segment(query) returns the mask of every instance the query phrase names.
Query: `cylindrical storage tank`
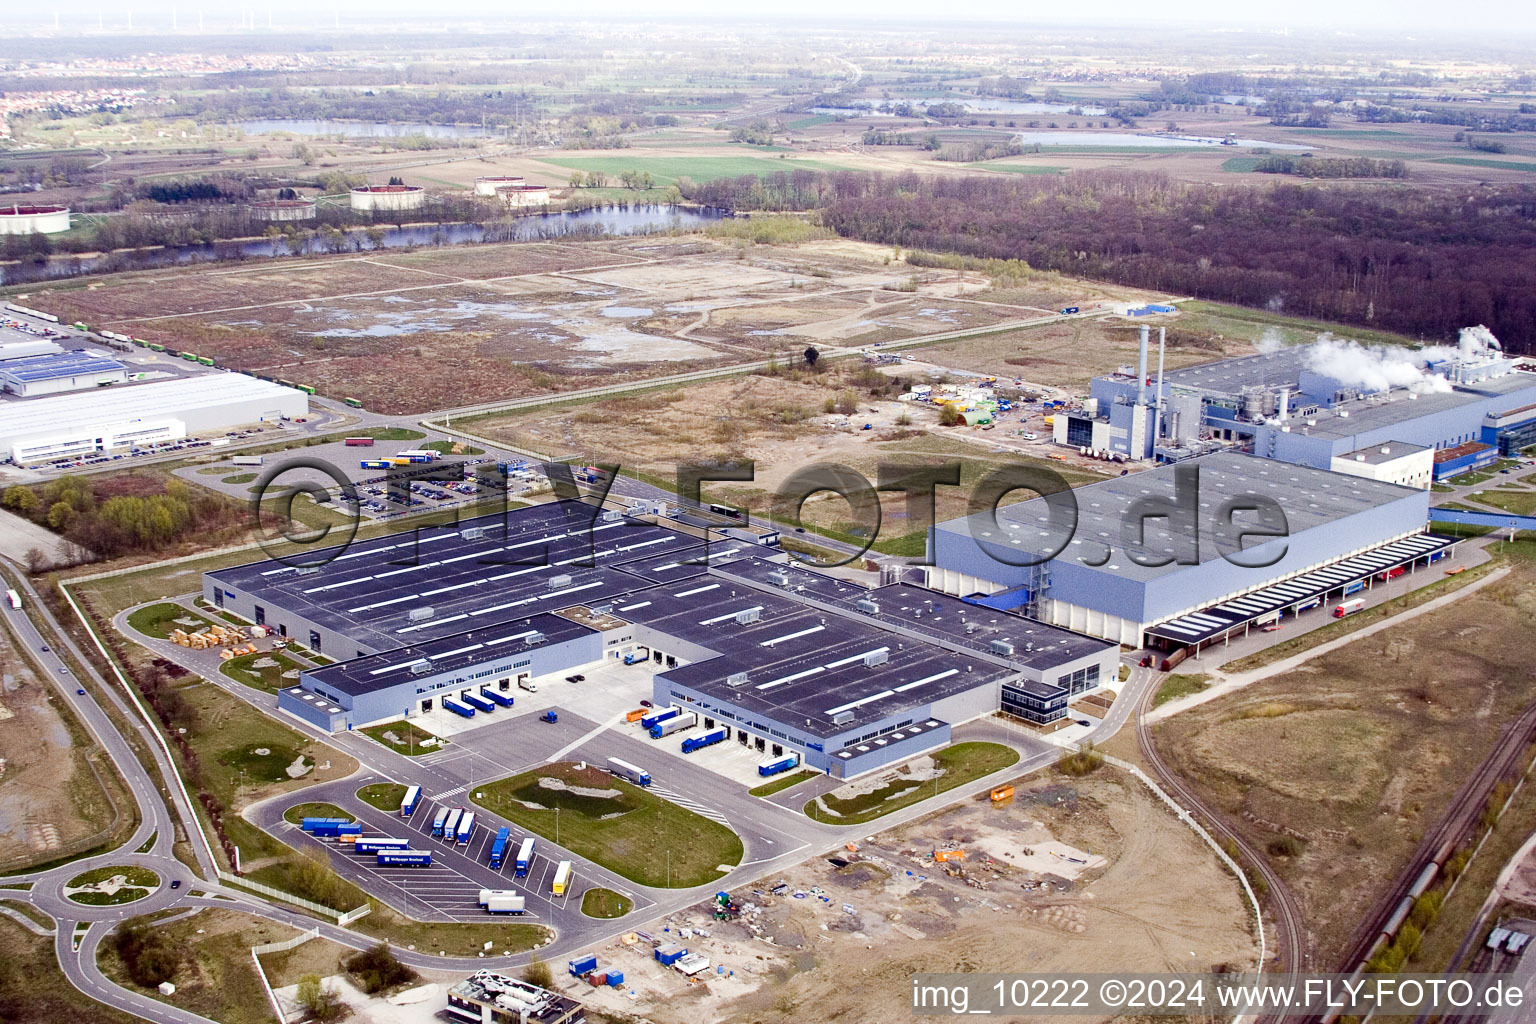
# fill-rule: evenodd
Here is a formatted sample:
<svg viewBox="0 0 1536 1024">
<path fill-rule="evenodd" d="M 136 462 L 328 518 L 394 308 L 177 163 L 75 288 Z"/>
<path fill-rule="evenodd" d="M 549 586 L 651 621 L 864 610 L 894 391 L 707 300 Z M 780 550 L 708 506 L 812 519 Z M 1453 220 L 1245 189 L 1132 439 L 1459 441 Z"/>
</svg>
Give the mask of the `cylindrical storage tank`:
<svg viewBox="0 0 1536 1024">
<path fill-rule="evenodd" d="M 29 205 L 13 204 L 0 208 L 0 234 L 60 233 L 70 229 L 70 209 L 65 205 Z"/>
<path fill-rule="evenodd" d="M 351 209 L 365 211 L 395 211 L 417 209 L 423 205 L 425 191 L 421 186 L 387 185 L 383 186 L 361 186 L 350 190 Z"/>
<path fill-rule="evenodd" d="M 254 202 L 250 207 L 252 215 L 258 220 L 269 221 L 297 221 L 310 220 L 316 218 L 316 203 L 312 200 L 300 199 L 290 200 L 269 200 Z"/>
<path fill-rule="evenodd" d="M 549 205 L 551 199 L 551 189 L 547 186 L 541 185 L 519 184 L 495 188 L 495 192 L 509 207 L 528 207 Z"/>
<path fill-rule="evenodd" d="M 525 178 L 517 175 L 506 175 L 504 176 L 484 176 L 476 178 L 474 184 L 474 195 L 484 197 L 494 197 L 499 188 L 525 184 Z"/>
</svg>

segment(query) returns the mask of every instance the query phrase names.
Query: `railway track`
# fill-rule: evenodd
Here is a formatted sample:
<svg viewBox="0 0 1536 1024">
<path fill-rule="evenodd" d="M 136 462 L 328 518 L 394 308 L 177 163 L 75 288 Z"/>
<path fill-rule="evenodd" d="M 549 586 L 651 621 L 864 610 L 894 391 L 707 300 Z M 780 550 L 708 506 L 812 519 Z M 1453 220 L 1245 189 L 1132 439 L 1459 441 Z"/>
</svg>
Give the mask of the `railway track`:
<svg viewBox="0 0 1536 1024">
<path fill-rule="evenodd" d="M 1352 939 L 1340 968 L 1342 972 L 1351 972 L 1367 960 L 1384 934 L 1396 931 L 1392 921 L 1402 904 L 1431 865 L 1442 869 L 1446 860 L 1477 823 L 1490 793 L 1499 781 L 1509 776 L 1536 735 L 1536 704 L 1532 704 L 1514 721 L 1503 728 L 1493 749 L 1457 792 L 1442 818 L 1421 840 L 1405 868 L 1389 891 L 1380 898 L 1363 920 Z"/>
<path fill-rule="evenodd" d="M 1219 815 L 1184 784 L 1168 767 L 1157 750 L 1145 720 L 1145 714 L 1158 688 L 1154 679 L 1154 685 L 1148 686 L 1136 714 L 1136 736 L 1143 756 L 1163 787 L 1187 809 L 1202 816 L 1207 830 L 1236 847 L 1241 857 L 1262 879 L 1268 890 L 1265 899 L 1275 923 L 1276 957 L 1286 971 L 1300 971 L 1308 968 L 1310 959 L 1300 906 L 1284 881 L 1261 854 L 1239 834 L 1227 826 Z"/>
</svg>

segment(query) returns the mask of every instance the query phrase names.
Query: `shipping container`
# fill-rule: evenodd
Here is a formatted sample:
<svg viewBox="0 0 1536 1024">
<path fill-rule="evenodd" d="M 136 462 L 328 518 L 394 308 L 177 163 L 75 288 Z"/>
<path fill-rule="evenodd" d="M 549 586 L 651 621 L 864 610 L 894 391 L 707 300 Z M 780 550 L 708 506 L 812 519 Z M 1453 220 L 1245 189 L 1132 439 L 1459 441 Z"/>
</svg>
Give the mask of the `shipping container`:
<svg viewBox="0 0 1536 1024">
<path fill-rule="evenodd" d="M 629 781 L 634 784 L 642 787 L 650 785 L 651 779 L 647 771 L 621 759 L 610 757 L 609 762 L 612 773 Z"/>
<path fill-rule="evenodd" d="M 312 831 L 317 827 L 325 825 L 338 825 L 350 823 L 352 819 L 348 818 L 314 817 L 306 817 L 301 819 L 301 830 L 308 832 Z"/>
<path fill-rule="evenodd" d="M 421 787 L 412 785 L 408 788 L 402 800 L 400 808 L 400 817 L 405 818 L 411 817 L 419 802 L 421 794 Z"/>
<path fill-rule="evenodd" d="M 650 736 L 655 740 L 696 726 L 699 720 L 696 712 L 682 712 L 677 715 L 652 726 L 649 730 Z"/>
<path fill-rule="evenodd" d="M 316 395 L 316 390 L 313 386 L 305 384 L 297 385 L 297 389 L 308 395 Z"/>
<path fill-rule="evenodd" d="M 149 343 L 148 348 L 152 351 L 164 353 L 166 347 L 162 344 L 156 343 Z"/>
<path fill-rule="evenodd" d="M 201 365 L 212 366 L 216 363 L 212 357 L 200 356 L 197 360 Z"/>
<path fill-rule="evenodd" d="M 673 717 L 680 714 L 680 709 L 674 708 L 669 709 L 651 714 L 641 719 L 640 722 L 642 729 L 649 731 L 652 727 Z"/>
<path fill-rule="evenodd" d="M 463 815 L 457 829 L 457 845 L 464 846 L 468 845 L 473 833 L 475 818 L 475 812 L 468 812 Z"/>
<path fill-rule="evenodd" d="M 596 970 L 597 962 L 595 955 L 585 954 L 567 962 L 569 973 L 573 976 L 580 977 Z"/>
<path fill-rule="evenodd" d="M 626 723 L 631 723 L 639 721 L 648 715 L 648 710 L 641 708 L 628 712 L 625 719 Z"/>
<path fill-rule="evenodd" d="M 654 959 L 666 966 L 672 966 L 689 952 L 687 948 L 676 944 L 665 944 L 656 948 L 653 952 Z"/>
<path fill-rule="evenodd" d="M 362 408 L 363 404 L 360 400 L 350 397 L 346 397 L 343 402 L 350 407 L 358 408 Z"/>
<path fill-rule="evenodd" d="M 758 769 L 759 775 L 764 777 L 774 775 L 797 767 L 799 763 L 799 754 L 791 753 L 781 757 L 765 761 L 759 764 Z"/>
<path fill-rule="evenodd" d="M 513 698 L 503 695 L 487 687 L 482 687 L 480 696 L 502 707 L 513 707 L 515 702 Z"/>
<path fill-rule="evenodd" d="M 728 730 L 721 728 L 709 732 L 700 737 L 684 739 L 682 746 L 683 753 L 691 753 L 697 750 L 724 741 L 728 736 Z"/>
<path fill-rule="evenodd" d="M 535 841 L 531 836 L 523 840 L 520 846 L 515 863 L 515 877 L 525 877 L 529 871 L 535 848 Z"/>
<path fill-rule="evenodd" d="M 564 896 L 572 879 L 572 861 L 560 861 L 552 883 L 551 891 L 554 896 Z"/>
<path fill-rule="evenodd" d="M 410 847 L 410 839 L 390 837 L 370 837 L 366 838 L 358 838 L 353 845 L 357 853 L 376 853 L 380 851 L 406 849 Z"/>
<path fill-rule="evenodd" d="M 472 718 L 476 715 L 474 710 L 463 706 L 448 698 L 444 698 L 441 702 L 442 707 L 446 710 L 466 718 Z"/>
<path fill-rule="evenodd" d="M 381 851 L 376 854 L 376 863 L 380 866 L 431 866 L 431 853 L 427 851 L 399 850 Z"/>
<path fill-rule="evenodd" d="M 460 693 L 460 700 L 479 711 L 488 713 L 492 712 L 496 709 L 496 705 L 483 697 L 467 692 Z"/>
<path fill-rule="evenodd" d="M 344 446 L 371 447 L 374 445 L 375 441 L 374 437 L 362 436 L 356 437 L 348 437 L 344 438 Z"/>
<path fill-rule="evenodd" d="M 445 807 L 439 808 L 434 818 L 432 830 L 433 837 L 441 837 L 444 833 L 446 821 L 449 814 L 449 809 Z"/>
</svg>

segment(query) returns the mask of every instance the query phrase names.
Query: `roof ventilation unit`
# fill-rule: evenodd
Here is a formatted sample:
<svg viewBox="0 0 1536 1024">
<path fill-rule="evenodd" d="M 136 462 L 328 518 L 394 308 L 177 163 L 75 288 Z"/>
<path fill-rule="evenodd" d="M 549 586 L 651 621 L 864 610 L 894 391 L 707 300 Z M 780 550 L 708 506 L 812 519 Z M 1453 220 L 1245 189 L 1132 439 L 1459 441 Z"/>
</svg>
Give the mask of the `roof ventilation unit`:
<svg viewBox="0 0 1536 1024">
<path fill-rule="evenodd" d="M 408 619 L 413 622 L 420 622 L 432 618 L 435 610 L 431 607 L 419 607 L 410 610 L 408 613 Z"/>
<path fill-rule="evenodd" d="M 525 646 L 532 646 L 543 643 L 547 638 L 542 632 L 534 631 L 525 636 L 524 640 Z"/>
<path fill-rule="evenodd" d="M 790 580 L 788 572 L 776 571 L 768 574 L 768 582 L 784 587 L 789 586 Z"/>
<path fill-rule="evenodd" d="M 611 604 L 595 605 L 590 608 L 592 615 L 597 616 L 605 616 L 613 613 L 614 605 L 610 603 Z"/>
<path fill-rule="evenodd" d="M 832 716 L 832 724 L 837 725 L 847 724 L 853 720 L 855 716 L 853 711 L 843 711 Z"/>
<path fill-rule="evenodd" d="M 410 673 L 415 676 L 424 675 L 431 671 L 432 667 L 431 663 L 424 659 L 415 662 L 410 665 Z"/>
<path fill-rule="evenodd" d="M 1014 653 L 1014 645 L 1010 640 L 1002 639 L 996 639 L 991 641 L 989 645 L 991 650 L 996 653 L 1005 657 L 1011 657 Z"/>
<path fill-rule="evenodd" d="M 977 627 L 976 623 L 972 622 L 968 622 L 966 625 L 966 633 L 971 634 L 975 632 Z"/>
<path fill-rule="evenodd" d="M 566 574 L 562 574 L 551 577 L 548 583 L 549 589 L 554 590 L 569 587 L 572 583 L 572 576 Z"/>
<path fill-rule="evenodd" d="M 311 576 L 319 573 L 320 569 L 318 566 L 307 566 L 305 567 L 300 567 L 295 570 L 295 574 L 299 576 Z"/>
<path fill-rule="evenodd" d="M 749 676 L 746 670 L 730 674 L 726 681 L 729 686 L 737 687 L 747 684 Z"/>
<path fill-rule="evenodd" d="M 619 521 L 621 517 L 621 513 L 613 510 L 604 511 L 602 518 L 603 522 L 614 522 Z"/>
<path fill-rule="evenodd" d="M 869 598 L 862 598 L 855 603 L 858 609 L 871 615 L 878 615 L 880 610 L 878 602 Z"/>
<path fill-rule="evenodd" d="M 486 533 L 485 527 L 467 527 L 461 531 L 460 537 L 465 540 L 475 540 L 483 538 Z"/>
<path fill-rule="evenodd" d="M 889 648 L 882 648 L 878 650 L 870 652 L 864 656 L 863 663 L 865 666 L 870 668 L 885 664 L 889 661 Z"/>
<path fill-rule="evenodd" d="M 762 608 L 757 607 L 742 610 L 736 614 L 735 621 L 739 624 L 744 625 L 754 623 L 760 621 Z"/>
</svg>

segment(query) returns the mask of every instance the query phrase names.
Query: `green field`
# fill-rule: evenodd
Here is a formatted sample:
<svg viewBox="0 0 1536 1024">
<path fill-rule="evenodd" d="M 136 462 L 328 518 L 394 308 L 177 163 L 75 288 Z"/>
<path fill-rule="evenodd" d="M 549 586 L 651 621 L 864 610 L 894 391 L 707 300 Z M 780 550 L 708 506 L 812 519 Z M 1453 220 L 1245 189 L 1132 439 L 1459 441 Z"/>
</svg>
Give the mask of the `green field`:
<svg viewBox="0 0 1536 1024">
<path fill-rule="evenodd" d="M 1164 682 L 1152 700 L 1154 707 L 1188 695 L 1201 692 L 1208 688 L 1209 683 L 1205 674 L 1172 674 Z"/>
<path fill-rule="evenodd" d="M 248 472 L 246 473 L 240 473 L 229 476 L 223 477 L 221 482 L 225 484 L 233 485 L 245 483 L 249 483 L 257 478 L 257 474 Z"/>
<path fill-rule="evenodd" d="M 128 625 L 142 634 L 159 639 L 168 639 L 174 629 L 180 628 L 188 632 L 196 632 L 211 624 L 210 620 L 178 604 L 163 602 L 137 609 L 128 616 Z M 175 620 L 182 618 L 197 620 L 199 625 L 178 624 Z"/>
<path fill-rule="evenodd" d="M 797 772 L 788 773 L 749 790 L 749 794 L 758 797 L 766 797 L 792 787 L 822 773 L 811 769 L 804 769 Z"/>
<path fill-rule="evenodd" d="M 1060 174 L 1066 171 L 1066 167 L 1034 164 L 1007 164 L 985 161 L 978 161 L 965 164 L 968 168 L 1023 174 Z"/>
<path fill-rule="evenodd" d="M 680 888 L 712 882 L 740 862 L 743 852 L 742 840 L 728 828 L 589 765 L 582 770 L 570 762 L 550 765 L 476 788 L 476 803 L 629 879 L 643 885 Z M 541 786 L 541 779 L 552 779 L 593 793 Z"/>
<path fill-rule="evenodd" d="M 803 809 L 805 814 L 815 820 L 831 824 L 847 825 L 862 824 L 1006 768 L 1019 761 L 1018 752 L 1001 744 L 985 742 L 967 742 L 953 745 L 931 756 L 943 773 L 933 780 L 894 779 L 880 788 L 845 799 L 828 795 L 807 802 Z"/>
<path fill-rule="evenodd" d="M 360 731 L 382 745 L 404 756 L 417 756 L 440 749 L 445 745 L 445 741 L 407 721 L 402 720 L 365 727 Z M 386 738 L 386 734 L 394 736 L 395 742 Z"/>
<path fill-rule="evenodd" d="M 1536 512 L 1536 491 L 1519 491 L 1503 492 L 1486 490 L 1472 494 L 1473 499 L 1499 508 L 1516 515 L 1529 516 Z"/>
<path fill-rule="evenodd" d="M 589 917 L 605 919 L 611 919 L 621 917 L 629 913 L 633 908 L 633 901 L 621 894 L 605 888 L 598 887 L 587 890 L 583 897 L 582 913 Z"/>
<path fill-rule="evenodd" d="M 357 793 L 358 798 L 381 810 L 397 814 L 407 789 L 405 785 L 390 783 L 376 783 L 360 788 Z"/>
<path fill-rule="evenodd" d="M 243 655 L 221 662 L 220 672 L 230 678 L 250 687 L 272 693 L 292 685 L 297 685 L 298 679 L 283 680 L 283 673 L 303 668 L 300 664 L 280 652 L 272 651 Z M 253 662 L 263 659 L 274 661 L 274 666 L 253 667 Z"/>
<path fill-rule="evenodd" d="M 1233 157 L 1224 161 L 1221 168 L 1224 172 L 1241 173 L 1253 172 L 1264 158 L 1256 157 Z"/>
<path fill-rule="evenodd" d="M 687 177 L 698 182 L 749 175 L 763 176 L 777 172 L 789 172 L 799 169 L 826 171 L 848 170 L 843 166 L 815 160 L 742 156 L 738 157 L 573 157 L 545 158 L 543 162 L 569 170 L 596 171 L 606 174 L 614 181 L 625 171 L 649 172 L 657 185 L 672 185 L 679 177 Z"/>
<path fill-rule="evenodd" d="M 1428 162 L 1496 169 L 1503 169 L 1536 173 L 1536 164 L 1501 160 L 1464 157 L 1445 157 L 1434 159 Z"/>
</svg>

